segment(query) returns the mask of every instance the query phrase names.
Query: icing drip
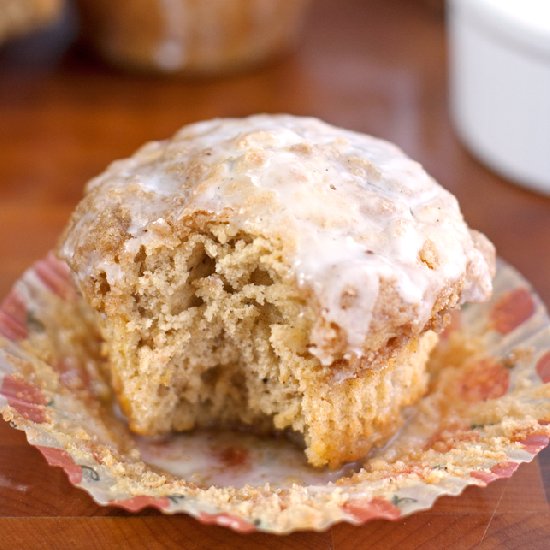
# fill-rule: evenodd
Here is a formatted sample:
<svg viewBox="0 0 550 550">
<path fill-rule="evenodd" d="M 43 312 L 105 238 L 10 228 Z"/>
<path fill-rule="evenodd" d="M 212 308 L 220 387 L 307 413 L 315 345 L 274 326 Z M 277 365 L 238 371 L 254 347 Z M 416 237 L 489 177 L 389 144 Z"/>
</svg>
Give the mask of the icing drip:
<svg viewBox="0 0 550 550">
<path fill-rule="evenodd" d="M 336 128 L 317 120 L 283 115 L 261 115 L 243 119 L 214 120 L 185 127 L 170 141 L 148 144 L 130 159 L 116 163 L 88 186 L 104 197 L 124 191 L 125 203 L 131 214 L 127 250 L 136 250 L 150 238 L 147 230 L 154 223 L 174 222 L 197 211 L 206 211 L 227 216 L 233 224 L 251 232 L 280 237 L 293 252 L 293 268 L 298 284 L 313 289 L 324 321 L 336 325 L 347 335 L 348 352 L 359 354 L 368 333 L 381 282 L 391 281 L 403 301 L 414 306 L 418 323 L 422 325 L 428 320 L 438 294 L 449 285 L 466 276 L 464 299 L 485 299 L 491 288 L 491 267 L 487 259 L 477 248 L 463 219 L 456 199 L 435 182 L 422 168 L 393 145 L 372 137 Z M 312 351 L 326 364 L 333 358 L 322 351 L 325 334 L 320 321 L 312 333 Z M 64 253 L 68 257 L 73 253 L 75 243 L 68 238 Z M 129 187 L 136 188 L 135 200 L 129 199 Z"/>
</svg>

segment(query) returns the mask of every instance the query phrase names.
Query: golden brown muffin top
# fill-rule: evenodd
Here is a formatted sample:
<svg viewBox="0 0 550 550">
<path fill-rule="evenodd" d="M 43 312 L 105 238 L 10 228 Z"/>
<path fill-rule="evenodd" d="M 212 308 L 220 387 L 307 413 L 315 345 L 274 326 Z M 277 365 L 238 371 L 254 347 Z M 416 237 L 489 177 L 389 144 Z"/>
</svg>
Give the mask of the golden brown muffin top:
<svg viewBox="0 0 550 550">
<path fill-rule="evenodd" d="M 75 212 L 63 239 L 60 254 L 70 265 L 79 283 L 103 270 L 112 286 L 124 284 L 123 259 L 133 257 L 144 245 L 149 252 L 158 246 L 173 246 L 174 233 L 188 221 L 205 213 L 212 218 L 222 219 L 251 235 L 264 235 L 284 242 L 289 265 L 299 285 L 313 291 L 323 319 L 346 333 L 348 352 L 359 355 L 366 339 L 381 285 L 391 285 L 411 318 L 407 321 L 420 328 L 427 324 L 435 304 L 447 287 L 459 287 L 462 301 L 483 301 L 491 294 L 494 269 L 494 248 L 484 236 L 467 228 L 456 199 L 392 143 L 332 126 L 315 119 L 281 115 L 259 115 L 243 119 L 218 119 L 185 126 L 170 140 L 148 143 L 128 159 L 114 162 L 103 174 L 88 183 L 86 195 Z M 332 357 L 319 357 L 324 362 L 331 362 Z M 320 332 L 312 338 L 322 340 Z"/>
</svg>

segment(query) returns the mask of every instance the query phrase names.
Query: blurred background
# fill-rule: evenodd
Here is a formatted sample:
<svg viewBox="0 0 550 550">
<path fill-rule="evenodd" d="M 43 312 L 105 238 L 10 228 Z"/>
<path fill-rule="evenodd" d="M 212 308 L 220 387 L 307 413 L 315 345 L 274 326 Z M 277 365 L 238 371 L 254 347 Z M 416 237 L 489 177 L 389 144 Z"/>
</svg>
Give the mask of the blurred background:
<svg viewBox="0 0 550 550">
<path fill-rule="evenodd" d="M 112 160 L 128 156 L 145 141 L 167 138 L 184 124 L 212 117 L 237 117 L 259 112 L 282 112 L 319 117 L 336 125 L 386 138 L 398 144 L 459 199 L 468 224 L 484 232 L 496 245 L 499 255 L 523 272 L 550 305 L 550 200 L 543 187 L 550 174 L 537 179 L 539 195 L 510 182 L 533 186 L 533 180 L 500 164 L 491 143 L 507 136 L 520 136 L 513 150 L 522 150 L 534 165 L 533 153 L 550 160 L 550 141 L 544 141 L 550 122 L 550 109 L 535 102 L 550 96 L 546 70 L 550 65 L 544 24 L 536 28 L 511 12 L 494 18 L 491 11 L 464 14 L 465 27 L 446 23 L 459 1 L 425 0 L 77 0 L 0 0 L 0 296 L 4 295 L 23 270 L 53 247 L 87 180 L 101 172 Z M 515 61 L 524 54 L 534 61 L 535 84 L 510 71 L 505 56 L 494 62 L 482 44 L 502 50 L 519 45 Z M 515 96 L 508 95 L 496 118 L 508 122 L 506 132 L 485 116 L 514 83 L 523 83 Z M 480 80 L 484 74 L 494 83 L 492 68 L 507 72 L 506 84 L 484 96 L 489 86 Z M 516 21 L 527 36 L 541 41 L 526 44 L 518 34 L 499 34 L 503 28 L 514 31 Z M 485 97 L 486 104 L 463 103 L 456 94 L 464 82 L 465 98 Z M 541 462 L 546 487 L 550 487 L 550 469 Z M 490 0 L 477 2 L 484 10 L 500 3 Z M 489 145 L 476 141 L 489 128 Z M 471 60 L 484 60 L 484 64 L 469 70 Z M 39 460 L 36 470 L 52 475 Z M 499 23 L 499 28 L 487 27 L 487 20 Z M 530 114 L 516 108 L 532 106 Z M 538 136 L 538 144 L 532 145 L 531 136 Z M 520 5 L 507 0 L 499 5 Z M 494 171 L 475 159 L 482 158 Z M 478 132 L 476 120 L 484 121 Z M 550 3 L 538 0 L 539 7 Z M 526 0 L 521 5 L 537 4 Z"/>
<path fill-rule="evenodd" d="M 550 303 L 550 255 L 546 253 L 550 236 L 550 200 L 517 188 L 483 167 L 460 145 L 450 121 L 448 91 L 448 45 L 443 0 L 301 0 L 212 0 L 206 1 L 110 0 L 0 0 L 0 169 L 0 294 L 4 294 L 20 272 L 54 245 L 56 238 L 88 179 L 102 171 L 112 160 L 129 155 L 145 141 L 166 138 L 186 123 L 212 117 L 242 116 L 258 112 L 283 112 L 320 117 L 332 123 L 394 141 L 459 198 L 468 222 L 486 233 L 496 244 L 500 255 L 521 269 Z"/>
</svg>

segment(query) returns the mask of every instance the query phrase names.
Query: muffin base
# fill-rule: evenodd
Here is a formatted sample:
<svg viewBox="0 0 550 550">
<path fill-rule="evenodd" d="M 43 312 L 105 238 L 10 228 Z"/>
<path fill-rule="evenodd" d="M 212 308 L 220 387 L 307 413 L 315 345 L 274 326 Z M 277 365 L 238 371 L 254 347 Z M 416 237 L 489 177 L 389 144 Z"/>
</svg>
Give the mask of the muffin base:
<svg viewBox="0 0 550 550">
<path fill-rule="evenodd" d="M 309 340 L 316 313 L 306 290 L 297 287 L 285 262 L 282 244 L 258 235 L 245 234 L 225 223 L 209 223 L 191 231 L 174 246 L 137 250 L 133 265 L 123 265 L 118 276 L 125 278 L 125 291 L 113 284 L 116 274 L 101 273 L 96 285 L 100 311 L 105 314 L 100 322 L 110 366 L 113 386 L 132 430 L 143 435 L 153 435 L 202 427 L 229 427 L 248 426 L 259 432 L 288 430 L 300 434 L 304 442 L 308 460 L 312 465 L 336 467 L 344 462 L 358 459 L 389 437 L 401 425 L 401 408 L 414 404 L 426 390 L 425 363 L 438 337 L 428 330 L 377 368 L 364 368 L 361 361 L 347 359 L 345 354 L 331 365 L 324 365 L 311 353 Z"/>
</svg>

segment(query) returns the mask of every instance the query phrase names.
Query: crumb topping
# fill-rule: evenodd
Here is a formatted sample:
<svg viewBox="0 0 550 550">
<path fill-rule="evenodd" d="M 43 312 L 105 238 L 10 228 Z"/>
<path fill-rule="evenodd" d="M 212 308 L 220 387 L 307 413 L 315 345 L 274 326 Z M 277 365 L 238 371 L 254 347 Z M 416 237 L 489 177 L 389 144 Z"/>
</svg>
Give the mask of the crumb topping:
<svg viewBox="0 0 550 550">
<path fill-rule="evenodd" d="M 494 249 L 485 237 L 468 229 L 455 198 L 393 144 L 368 136 L 334 127 L 315 119 L 281 115 L 259 115 L 244 119 L 218 119 L 186 126 L 170 140 L 146 144 L 130 159 L 114 162 L 105 173 L 89 182 L 86 195 L 66 232 L 61 252 L 81 280 L 101 268 L 112 286 L 122 274 L 117 261 L 123 252 L 135 253 L 143 246 L 169 238 L 174 228 L 202 212 L 213 213 L 246 232 L 274 236 L 284 242 L 291 257 L 290 263 L 299 286 L 312 290 L 319 304 L 319 324 L 313 332 L 313 351 L 325 365 L 333 360 L 326 350 L 324 325 L 337 326 L 346 336 L 348 352 L 359 356 L 371 324 L 373 311 L 383 284 L 392 284 L 420 328 L 427 323 L 444 288 L 461 283 L 461 301 L 488 299 L 494 267 Z"/>
</svg>

